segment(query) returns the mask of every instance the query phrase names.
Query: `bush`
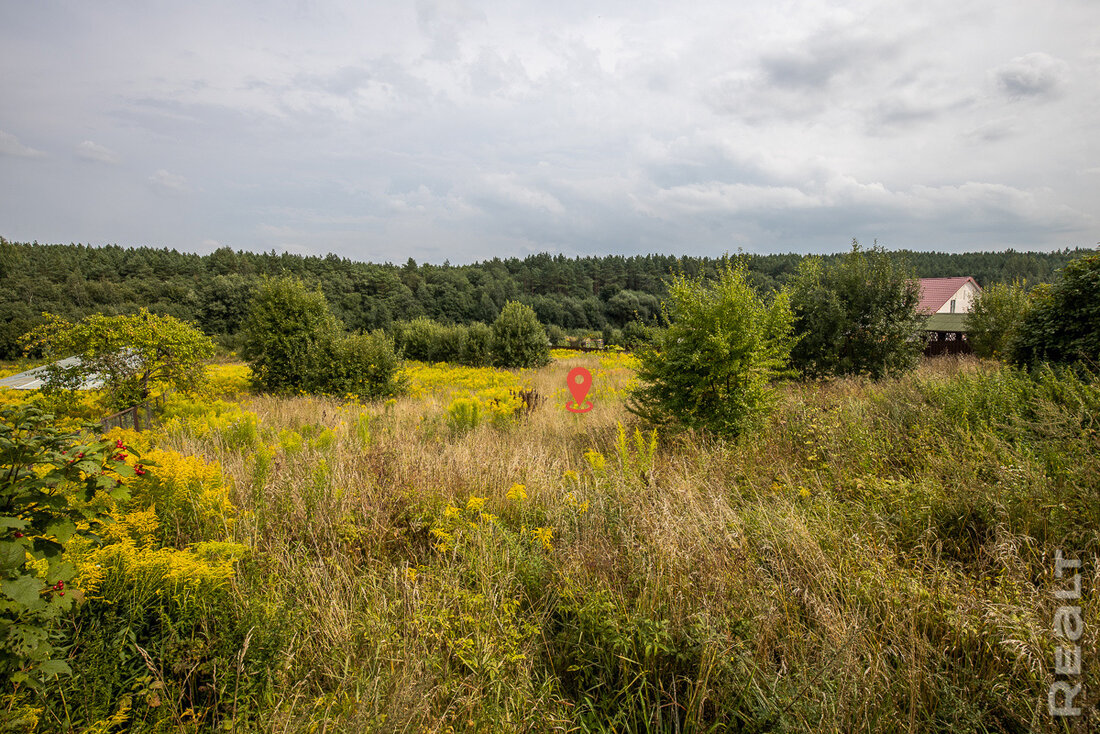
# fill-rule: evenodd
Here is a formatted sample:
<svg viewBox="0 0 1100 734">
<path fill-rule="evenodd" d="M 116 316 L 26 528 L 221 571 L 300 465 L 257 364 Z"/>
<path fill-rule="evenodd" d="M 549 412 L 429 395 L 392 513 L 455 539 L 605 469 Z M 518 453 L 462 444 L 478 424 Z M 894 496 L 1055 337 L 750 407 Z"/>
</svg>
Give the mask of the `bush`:
<svg viewBox="0 0 1100 734">
<path fill-rule="evenodd" d="M 744 263 L 733 266 L 727 261 L 719 270 L 719 281 L 711 284 L 677 275 L 670 285 L 666 308 L 667 329 L 637 353 L 641 363 L 638 373 L 639 386 L 631 396 L 629 409 L 654 424 L 679 423 L 687 427 L 704 429 L 720 435 L 735 436 L 748 429 L 762 414 L 770 398 L 769 384 L 785 369 L 791 345 L 792 316 L 785 293 L 766 303 L 750 288 Z"/>
<path fill-rule="evenodd" d="M 1002 359 L 1010 355 L 1017 328 L 1027 311 L 1028 299 L 1023 284 L 1017 281 L 1011 284 L 992 284 L 979 295 L 966 319 L 966 327 L 969 343 L 978 357 Z"/>
<path fill-rule="evenodd" d="M 461 364 L 474 367 L 483 367 L 490 366 L 492 362 L 491 346 L 492 342 L 492 330 L 488 325 L 476 322 L 467 327 L 460 360 Z"/>
<path fill-rule="evenodd" d="M 348 335 L 337 340 L 332 351 L 332 361 L 324 391 L 330 394 L 346 396 L 351 395 L 367 400 L 393 396 L 402 393 L 405 387 L 405 381 L 400 372 L 401 363 L 394 348 L 393 338 L 378 330 L 367 334 Z"/>
<path fill-rule="evenodd" d="M 1100 363 L 1100 253 L 1079 257 L 1064 268 L 1061 279 L 1049 287 L 1040 287 L 1032 291 L 1028 310 L 1018 329 L 1012 351 L 1013 360 L 1019 364 L 1034 366 L 1041 362 L 1062 363 L 1083 362 L 1095 365 Z"/>
<path fill-rule="evenodd" d="M 492 327 L 492 357 L 495 366 L 510 368 L 525 368 L 540 367 L 550 362 L 549 347 L 545 331 L 538 321 L 534 312 L 530 307 L 518 302 L 510 301 L 504 307 Z"/>
<path fill-rule="evenodd" d="M 808 376 L 866 374 L 878 378 L 889 372 L 909 370 L 918 362 L 923 346 L 921 335 L 924 318 L 915 311 L 919 301 L 919 282 L 912 271 L 897 263 L 878 245 L 865 252 L 854 239 L 852 250 L 832 265 L 826 267 L 818 257 L 808 258 L 802 262 L 790 288 L 790 302 L 794 317 L 794 331 L 798 340 L 791 352 L 791 363 Z"/>
<path fill-rule="evenodd" d="M 323 383 L 333 345 L 340 331 L 340 325 L 329 310 L 326 299 L 320 290 L 311 291 L 299 280 L 290 277 L 266 278 L 261 282 L 252 301 L 245 325 L 243 355 L 250 365 L 254 387 L 277 394 L 299 391 L 316 392 Z"/>
<path fill-rule="evenodd" d="M 39 688 L 46 680 L 71 671 L 63 658 L 54 656 L 60 618 L 84 593 L 72 584 L 76 572 L 66 555 L 74 538 L 94 543 L 104 519 L 101 512 L 89 503 L 97 494 L 123 497 L 126 491 L 118 478 L 133 477 L 136 471 L 124 462 L 128 450 L 122 442 L 95 441 L 64 433 L 52 424 L 54 416 L 26 406 L 0 408 L 0 576 L 0 682 Z M 0 710 L 0 727 L 5 729 L 6 715 Z"/>
<path fill-rule="evenodd" d="M 419 317 L 409 322 L 403 322 L 395 326 L 396 343 L 406 358 L 430 363 L 439 362 L 457 363 L 461 361 L 468 328 L 460 325 L 444 325 L 426 317 Z"/>
<path fill-rule="evenodd" d="M 651 336 L 651 331 L 647 326 L 638 321 L 631 321 L 626 324 L 622 330 L 623 340 L 623 346 L 631 350 L 639 348 L 650 340 Z"/>
<path fill-rule="evenodd" d="M 372 399 L 394 395 L 404 388 L 399 376 L 401 361 L 396 354 L 392 339 L 380 332 L 354 335 L 343 334 L 321 291 L 310 291 L 296 278 L 266 279 L 261 285 L 253 302 L 246 328 L 245 354 L 252 370 L 254 384 L 261 389 L 278 393 L 297 391 Z"/>
</svg>

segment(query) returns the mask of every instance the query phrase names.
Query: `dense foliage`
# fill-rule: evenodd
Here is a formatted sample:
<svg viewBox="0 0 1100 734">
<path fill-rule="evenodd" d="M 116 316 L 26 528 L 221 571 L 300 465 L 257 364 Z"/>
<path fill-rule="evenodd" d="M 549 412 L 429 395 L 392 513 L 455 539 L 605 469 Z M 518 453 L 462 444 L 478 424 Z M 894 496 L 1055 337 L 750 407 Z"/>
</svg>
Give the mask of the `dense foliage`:
<svg viewBox="0 0 1100 734">
<path fill-rule="evenodd" d="M 193 326 L 169 315 L 152 314 L 142 308 L 138 314 L 112 316 L 92 314 L 75 323 L 51 314 L 44 314 L 45 322 L 23 337 L 27 351 L 51 360 L 61 360 L 76 356 L 76 363 L 64 365 L 54 361 L 45 367 L 46 379 L 45 391 L 70 396 L 88 381 L 103 381 L 104 403 L 112 409 L 124 409 L 143 402 L 167 389 L 193 391 L 202 383 L 203 361 L 213 355 L 214 343 Z"/>
<path fill-rule="evenodd" d="M 1021 282 L 1016 281 L 1010 284 L 995 283 L 983 289 L 966 318 L 966 325 L 968 340 L 975 354 L 983 358 L 1006 359 L 1011 355 L 1016 336 L 1016 332 L 1028 309 L 1028 296 Z"/>
<path fill-rule="evenodd" d="M 245 326 L 243 352 L 252 370 L 254 386 L 262 391 L 285 394 L 299 392 L 361 397 L 367 399 L 392 396 L 402 389 L 399 373 L 401 362 L 395 351 L 393 339 L 379 330 L 366 334 L 347 334 L 329 309 L 325 295 L 319 290 L 309 290 L 300 280 L 290 277 L 263 279 L 251 303 Z"/>
<path fill-rule="evenodd" d="M 791 308 L 794 314 L 794 330 L 798 340 L 791 352 L 791 363 L 808 376 L 866 374 L 877 378 L 887 373 L 909 369 L 917 363 L 923 346 L 921 334 L 924 319 L 915 311 L 920 297 L 919 285 L 913 272 L 878 246 L 865 251 L 854 240 L 852 250 L 843 257 L 828 263 L 812 257 L 804 261 L 790 287 Z"/>
<path fill-rule="evenodd" d="M 281 277 L 262 280 L 252 300 L 244 326 L 242 352 L 252 371 L 253 382 L 259 390 L 278 393 L 316 390 L 324 381 L 324 375 L 329 367 L 332 348 L 340 332 L 340 325 L 330 311 L 324 295 L 318 290 L 310 290 L 299 280 L 289 277 Z"/>
<path fill-rule="evenodd" d="M 320 285 L 335 316 L 353 331 L 367 331 L 424 316 L 442 323 L 491 323 L 510 299 L 531 305 L 542 323 L 572 330 L 606 331 L 605 340 L 635 321 L 651 325 L 656 323 L 670 272 L 715 277 L 720 261 L 712 258 L 676 257 L 660 255 L 568 258 L 544 254 L 459 266 L 406 263 L 402 265 L 357 263 L 336 256 L 308 257 L 287 254 L 239 252 L 224 247 L 205 257 L 165 249 L 19 244 L 0 239 L 0 360 L 19 357 L 18 337 L 41 322 L 43 310 L 74 320 L 95 312 L 107 314 L 132 313 L 141 308 L 198 323 L 204 332 L 235 348 L 252 294 L 264 276 L 291 275 Z M 1049 253 L 903 253 L 922 277 L 973 275 L 982 286 L 1021 278 L 1030 283 L 1050 282 L 1055 272 L 1081 251 L 1066 250 Z M 802 255 L 746 255 L 750 281 L 761 293 L 776 290 L 795 274 Z M 825 264 L 838 257 L 825 256 Z"/>
<path fill-rule="evenodd" d="M 70 672 L 63 655 L 56 655 L 55 644 L 60 637 L 59 620 L 84 593 L 72 585 L 76 570 L 64 553 L 66 543 L 76 536 L 94 540 L 103 518 L 100 509 L 89 503 L 100 491 L 121 498 L 126 492 L 117 479 L 134 475 L 135 470 L 124 462 L 128 449 L 119 443 L 72 435 L 55 428 L 53 415 L 28 406 L 5 406 L 0 409 L 0 603 L 0 689 L 19 684 L 37 688 L 58 674 Z M 6 721 L 0 713 L 0 728 Z"/>
<path fill-rule="evenodd" d="M 680 275 L 673 278 L 666 303 L 668 327 L 652 344 L 639 350 L 638 387 L 632 397 L 631 410 L 658 426 L 674 423 L 735 437 L 759 419 L 767 403 L 772 380 L 785 369 L 791 346 L 792 316 L 785 293 L 766 302 L 750 286 L 744 264 L 732 265 L 726 262 L 714 284 Z"/>
<path fill-rule="evenodd" d="M 1014 342 L 1013 359 L 1019 364 L 1036 365 L 1043 362 L 1061 363 L 1082 362 L 1095 369 L 1100 363 L 1100 253 L 1093 253 L 1074 260 L 1065 267 L 1057 281 L 1049 286 L 1036 289 L 1032 292 L 1028 309 L 1018 328 Z"/>
</svg>

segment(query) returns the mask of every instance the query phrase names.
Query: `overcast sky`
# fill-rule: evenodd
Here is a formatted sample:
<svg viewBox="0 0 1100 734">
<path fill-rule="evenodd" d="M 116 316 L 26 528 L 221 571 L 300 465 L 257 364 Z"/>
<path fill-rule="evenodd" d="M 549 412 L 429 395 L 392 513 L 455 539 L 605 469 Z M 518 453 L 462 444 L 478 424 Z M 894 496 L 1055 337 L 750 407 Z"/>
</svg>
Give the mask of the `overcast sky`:
<svg viewBox="0 0 1100 734">
<path fill-rule="evenodd" d="M 955 251 L 1093 246 L 1100 238 L 1100 8 L 1096 0 L 734 1 L 382 2 L 187 1 L 0 2 L 0 235 L 16 241 L 108 243 L 208 252 L 218 247 L 342 256 L 367 261 L 465 262 L 542 252 L 572 255 L 619 253 L 829 252 L 846 249 L 852 237 L 896 248 Z"/>
</svg>

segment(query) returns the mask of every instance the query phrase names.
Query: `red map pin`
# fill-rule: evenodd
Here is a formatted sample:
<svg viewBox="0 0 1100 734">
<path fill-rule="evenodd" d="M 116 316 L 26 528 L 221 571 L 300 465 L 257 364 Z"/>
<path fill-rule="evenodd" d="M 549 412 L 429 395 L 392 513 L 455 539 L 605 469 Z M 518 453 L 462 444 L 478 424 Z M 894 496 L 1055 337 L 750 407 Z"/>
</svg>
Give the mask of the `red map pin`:
<svg viewBox="0 0 1100 734">
<path fill-rule="evenodd" d="M 573 397 L 573 401 L 566 404 L 566 409 L 575 413 L 585 413 L 591 410 L 593 406 L 590 401 L 584 400 L 591 387 L 592 381 L 592 376 L 588 370 L 582 367 L 576 367 L 567 374 L 567 386 Z"/>
</svg>

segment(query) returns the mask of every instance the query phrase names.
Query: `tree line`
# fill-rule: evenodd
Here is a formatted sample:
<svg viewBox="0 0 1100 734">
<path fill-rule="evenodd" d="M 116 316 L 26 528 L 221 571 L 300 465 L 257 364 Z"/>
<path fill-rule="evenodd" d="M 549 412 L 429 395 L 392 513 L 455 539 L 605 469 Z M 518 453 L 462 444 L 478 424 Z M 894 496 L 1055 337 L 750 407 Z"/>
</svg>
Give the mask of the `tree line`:
<svg viewBox="0 0 1100 734">
<path fill-rule="evenodd" d="M 0 360 L 20 357 L 19 337 L 42 323 L 44 311 L 75 320 L 94 313 L 130 314 L 142 309 L 192 322 L 226 346 L 238 347 L 250 301 L 263 277 L 292 276 L 321 289 L 335 317 L 351 332 L 385 329 L 423 317 L 445 324 L 493 323 L 509 300 L 528 304 L 542 324 L 576 332 L 620 329 L 632 323 L 657 324 L 672 274 L 715 279 L 722 259 L 660 255 L 581 257 L 541 254 L 524 258 L 494 259 L 464 266 L 420 264 L 411 259 L 402 265 L 357 262 L 331 254 L 324 257 L 238 251 L 223 247 L 206 256 L 166 249 L 16 243 L 0 238 Z M 981 285 L 1021 280 L 1031 284 L 1050 282 L 1064 265 L 1087 250 L 1068 249 L 1045 253 L 1012 251 L 962 254 L 898 251 L 891 255 L 905 260 L 920 277 L 974 276 Z M 805 257 L 797 254 L 752 255 L 744 255 L 748 281 L 761 294 L 773 293 L 793 279 Z M 823 256 L 826 265 L 840 255 Z"/>
</svg>

